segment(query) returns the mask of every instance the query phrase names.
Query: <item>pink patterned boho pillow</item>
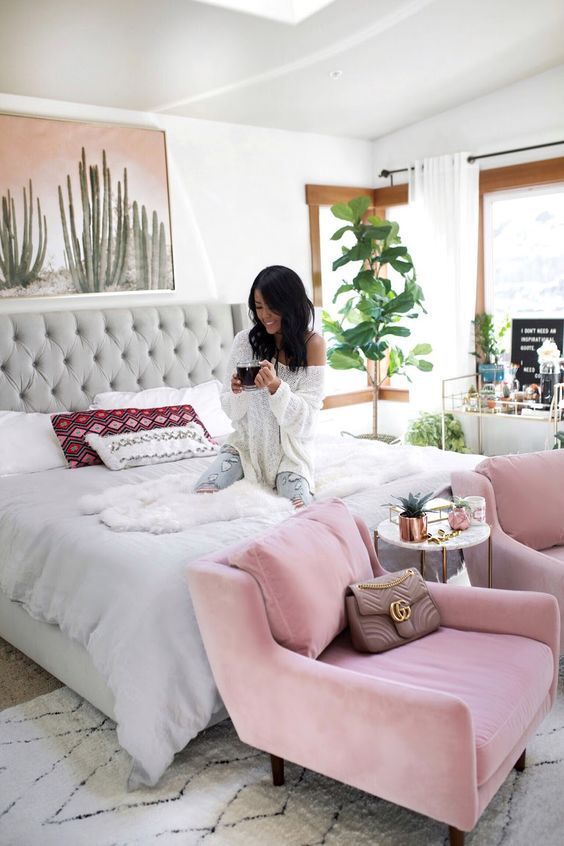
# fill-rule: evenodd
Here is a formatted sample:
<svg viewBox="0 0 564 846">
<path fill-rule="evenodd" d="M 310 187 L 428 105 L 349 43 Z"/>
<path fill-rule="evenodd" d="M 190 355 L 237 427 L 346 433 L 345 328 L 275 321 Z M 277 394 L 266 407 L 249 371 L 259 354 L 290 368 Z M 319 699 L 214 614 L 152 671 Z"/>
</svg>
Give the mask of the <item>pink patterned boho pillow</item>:
<svg viewBox="0 0 564 846">
<path fill-rule="evenodd" d="M 106 410 L 102 409 L 58 414 L 52 416 L 52 425 L 69 465 L 73 469 L 102 463 L 101 459 L 92 447 L 84 440 L 87 433 L 103 436 L 163 428 L 183 426 L 193 422 L 201 426 L 205 436 L 213 443 L 211 437 L 191 405 L 180 405 L 145 409 L 129 408 Z"/>
</svg>

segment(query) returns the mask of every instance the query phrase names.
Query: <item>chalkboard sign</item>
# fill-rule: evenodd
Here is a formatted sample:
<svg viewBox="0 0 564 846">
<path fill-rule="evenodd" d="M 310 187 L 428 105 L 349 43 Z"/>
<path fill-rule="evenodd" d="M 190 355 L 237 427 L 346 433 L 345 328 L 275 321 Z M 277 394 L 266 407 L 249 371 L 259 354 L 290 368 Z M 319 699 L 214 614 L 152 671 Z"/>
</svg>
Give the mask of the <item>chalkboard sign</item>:
<svg viewBox="0 0 564 846">
<path fill-rule="evenodd" d="M 511 362 L 520 365 L 516 375 L 521 386 L 540 382 L 540 376 L 537 350 L 547 338 L 555 342 L 562 355 L 564 340 L 564 319 L 544 319 L 539 317 L 528 319 L 512 319 L 512 328 Z"/>
</svg>

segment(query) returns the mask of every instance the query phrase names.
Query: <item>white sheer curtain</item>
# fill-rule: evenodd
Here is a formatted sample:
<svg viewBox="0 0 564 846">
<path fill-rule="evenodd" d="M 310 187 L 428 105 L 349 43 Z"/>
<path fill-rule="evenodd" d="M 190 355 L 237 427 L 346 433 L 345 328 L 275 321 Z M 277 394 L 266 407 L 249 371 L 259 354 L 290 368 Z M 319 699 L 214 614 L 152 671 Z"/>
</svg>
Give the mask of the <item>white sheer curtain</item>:
<svg viewBox="0 0 564 846">
<path fill-rule="evenodd" d="M 434 370 L 430 373 L 409 373 L 414 383 L 410 394 L 413 412 L 439 409 L 441 401 L 441 379 L 473 372 L 476 360 L 470 354 L 474 347 L 471 322 L 475 309 L 477 265 L 479 199 L 479 172 L 477 164 L 468 164 L 466 152 L 416 161 L 410 172 L 409 201 L 412 207 L 410 247 L 419 283 L 423 289 L 427 314 L 415 321 L 413 336 L 418 340 L 432 343 Z"/>
</svg>

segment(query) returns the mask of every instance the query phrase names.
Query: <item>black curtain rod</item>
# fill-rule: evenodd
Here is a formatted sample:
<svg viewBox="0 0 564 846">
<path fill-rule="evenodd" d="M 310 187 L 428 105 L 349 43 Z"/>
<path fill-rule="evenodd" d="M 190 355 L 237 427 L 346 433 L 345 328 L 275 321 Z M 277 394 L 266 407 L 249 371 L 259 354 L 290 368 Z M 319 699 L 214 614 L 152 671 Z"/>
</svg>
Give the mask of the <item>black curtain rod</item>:
<svg viewBox="0 0 564 846">
<path fill-rule="evenodd" d="M 557 142 L 552 142 L 520 148 L 518 148 L 474 156 L 470 155 L 467 159 L 468 163 L 473 163 L 480 159 L 504 155 L 520 152 L 534 150 L 564 144 L 564 141 L 555 141 Z M 393 182 L 393 174 L 403 172 L 407 172 L 412 168 L 408 167 L 392 170 L 384 169 L 380 172 L 379 177 L 384 178 L 392 177 L 392 184 Z"/>
</svg>

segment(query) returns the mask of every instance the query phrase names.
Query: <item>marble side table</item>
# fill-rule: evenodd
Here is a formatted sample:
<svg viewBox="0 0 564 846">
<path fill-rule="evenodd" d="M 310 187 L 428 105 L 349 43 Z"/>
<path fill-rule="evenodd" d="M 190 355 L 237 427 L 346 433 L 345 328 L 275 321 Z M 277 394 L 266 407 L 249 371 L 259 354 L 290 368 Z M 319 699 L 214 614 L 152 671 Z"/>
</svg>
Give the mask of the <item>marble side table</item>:
<svg viewBox="0 0 564 846">
<path fill-rule="evenodd" d="M 472 525 L 455 537 L 441 543 L 433 543 L 429 539 L 419 543 L 401 541 L 399 534 L 399 525 L 387 519 L 380 523 L 374 533 L 374 540 L 376 551 L 378 553 L 378 540 L 382 539 L 391 545 L 420 552 L 420 563 L 421 575 L 425 575 L 425 560 L 427 552 L 442 551 L 442 580 L 445 584 L 447 580 L 447 551 L 462 549 L 478 545 L 488 541 L 488 587 L 491 588 L 493 583 L 493 569 L 492 550 L 490 526 L 486 524 L 478 524 Z M 430 523 L 428 531 L 435 537 L 441 528 L 446 534 L 451 531 L 447 520 Z"/>
</svg>

